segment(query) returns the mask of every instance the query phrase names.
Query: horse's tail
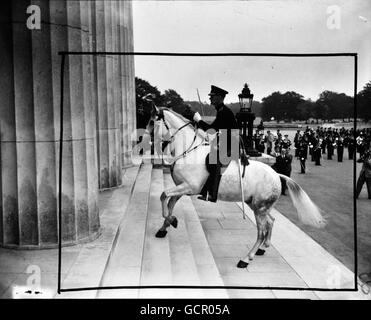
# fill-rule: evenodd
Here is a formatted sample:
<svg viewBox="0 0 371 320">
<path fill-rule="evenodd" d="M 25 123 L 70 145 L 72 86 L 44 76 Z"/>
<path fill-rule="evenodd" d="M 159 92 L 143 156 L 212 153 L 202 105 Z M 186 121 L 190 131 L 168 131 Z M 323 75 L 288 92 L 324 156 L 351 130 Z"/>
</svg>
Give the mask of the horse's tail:
<svg viewBox="0 0 371 320">
<path fill-rule="evenodd" d="M 296 210 L 298 214 L 299 219 L 302 223 L 310 225 L 318 228 L 326 226 L 326 220 L 322 216 L 320 209 L 316 206 L 303 189 L 293 180 L 285 175 L 279 174 L 280 178 L 284 179 L 287 184 L 290 197 Z"/>
</svg>

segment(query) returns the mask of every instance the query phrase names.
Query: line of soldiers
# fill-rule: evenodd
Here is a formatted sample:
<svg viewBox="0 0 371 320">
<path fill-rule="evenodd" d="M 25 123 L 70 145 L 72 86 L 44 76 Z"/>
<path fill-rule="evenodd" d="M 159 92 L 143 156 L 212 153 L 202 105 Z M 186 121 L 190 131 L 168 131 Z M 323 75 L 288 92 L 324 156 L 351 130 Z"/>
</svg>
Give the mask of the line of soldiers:
<svg viewBox="0 0 371 320">
<path fill-rule="evenodd" d="M 337 161 L 342 163 L 344 156 L 344 148 L 348 148 L 348 159 L 352 160 L 355 154 L 359 152 L 359 158 L 362 158 L 366 150 L 370 150 L 371 136 L 371 128 L 358 129 L 355 133 L 353 128 L 349 129 L 342 128 L 322 127 L 318 127 L 315 129 L 307 127 L 303 131 L 297 130 L 293 142 L 295 150 L 295 157 L 299 159 L 301 167 L 301 173 L 305 173 L 306 166 L 305 164 L 309 154 L 311 161 L 315 161 L 315 165 L 321 166 L 320 160 L 326 153 L 328 161 L 333 159 L 335 148 L 337 151 Z M 278 128 L 276 137 L 269 129 L 265 135 L 258 129 L 254 136 L 255 147 L 259 152 L 265 152 L 265 143 L 267 147 L 266 153 L 277 157 L 277 153 L 282 154 L 282 150 L 286 151 L 290 148 L 292 144 L 287 135 L 282 136 Z"/>
</svg>

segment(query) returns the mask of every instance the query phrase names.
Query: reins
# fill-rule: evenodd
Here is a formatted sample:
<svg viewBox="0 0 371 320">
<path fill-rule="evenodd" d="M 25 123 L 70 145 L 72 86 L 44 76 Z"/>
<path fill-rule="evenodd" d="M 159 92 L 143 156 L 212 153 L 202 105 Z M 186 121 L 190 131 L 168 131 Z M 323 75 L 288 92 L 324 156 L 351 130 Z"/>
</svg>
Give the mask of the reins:
<svg viewBox="0 0 371 320">
<path fill-rule="evenodd" d="M 178 160 L 184 157 L 189 153 L 193 151 L 201 145 L 202 145 L 205 139 L 202 140 L 200 144 L 197 145 L 192 148 L 195 142 L 196 141 L 198 128 L 195 125 L 193 140 L 191 144 L 183 153 L 179 155 L 173 160 L 171 164 L 173 164 Z M 189 121 L 176 130 L 171 136 L 168 140 L 163 140 L 162 152 L 165 150 L 166 146 L 172 143 L 177 133 L 178 133 L 187 126 L 192 125 L 192 121 Z M 162 109 L 158 117 L 158 120 L 162 120 L 167 130 L 170 132 L 170 128 L 167 123 L 164 114 Z"/>
</svg>

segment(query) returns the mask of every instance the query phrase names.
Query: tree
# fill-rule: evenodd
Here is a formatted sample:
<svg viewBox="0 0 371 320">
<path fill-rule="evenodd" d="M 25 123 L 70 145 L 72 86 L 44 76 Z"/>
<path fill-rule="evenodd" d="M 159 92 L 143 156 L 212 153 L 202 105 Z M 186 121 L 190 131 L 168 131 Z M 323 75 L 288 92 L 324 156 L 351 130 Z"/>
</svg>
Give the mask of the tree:
<svg viewBox="0 0 371 320">
<path fill-rule="evenodd" d="M 282 103 L 282 94 L 279 92 L 273 92 L 272 94 L 262 99 L 262 117 L 263 121 L 269 121 L 272 117 L 276 119 L 278 123 L 282 118 L 283 118 L 281 113 L 279 110 L 280 106 Z"/>
<path fill-rule="evenodd" d="M 270 120 L 273 116 L 278 122 L 281 120 L 290 120 L 297 119 L 297 106 L 304 101 L 303 96 L 293 91 L 289 91 L 283 94 L 279 92 L 274 92 L 270 95 L 262 99 L 262 103 L 263 101 L 261 116 L 264 121 Z"/>
<path fill-rule="evenodd" d="M 319 123 L 319 119 L 324 119 L 323 114 L 325 112 L 324 109 L 321 104 L 317 100 L 314 104 L 313 110 L 312 117 L 316 119 L 316 123 L 318 124 Z"/>
<path fill-rule="evenodd" d="M 296 108 L 296 119 L 302 121 L 304 120 L 307 125 L 307 123 L 308 119 L 312 117 L 315 118 L 315 110 L 316 106 L 315 102 L 314 102 L 309 99 L 310 100 L 305 100 L 298 104 Z M 317 122 L 318 124 L 318 120 L 317 118 Z"/>
<path fill-rule="evenodd" d="M 288 120 L 291 121 L 295 119 L 296 121 L 297 117 L 297 106 L 303 102 L 304 102 L 303 96 L 293 91 L 288 91 L 283 95 L 282 99 L 281 112 L 283 113 L 284 119 L 284 120 Z"/>
<path fill-rule="evenodd" d="M 371 81 L 364 86 L 363 90 L 359 92 L 357 96 L 358 98 L 358 116 L 364 120 L 366 122 L 368 122 L 371 118 Z"/>
<path fill-rule="evenodd" d="M 182 97 L 174 90 L 172 89 L 167 89 L 169 90 L 165 90 L 165 92 L 163 96 L 163 106 L 173 109 L 176 112 L 180 114 L 184 111 L 184 101 Z"/>
<path fill-rule="evenodd" d="M 144 128 L 147 124 L 150 118 L 151 111 L 152 107 L 152 103 L 142 98 L 148 94 L 152 94 L 155 96 L 154 101 L 155 105 L 160 105 L 163 103 L 163 99 L 161 93 L 156 87 L 152 86 L 148 81 L 135 77 L 136 93 L 136 100 L 137 122 L 137 128 Z"/>
<path fill-rule="evenodd" d="M 322 118 L 327 120 L 338 119 L 340 118 L 344 120 L 346 117 L 349 118 L 353 115 L 353 99 L 345 94 L 326 90 L 321 93 L 317 101 L 318 105 L 322 108 L 323 117 Z"/>
</svg>

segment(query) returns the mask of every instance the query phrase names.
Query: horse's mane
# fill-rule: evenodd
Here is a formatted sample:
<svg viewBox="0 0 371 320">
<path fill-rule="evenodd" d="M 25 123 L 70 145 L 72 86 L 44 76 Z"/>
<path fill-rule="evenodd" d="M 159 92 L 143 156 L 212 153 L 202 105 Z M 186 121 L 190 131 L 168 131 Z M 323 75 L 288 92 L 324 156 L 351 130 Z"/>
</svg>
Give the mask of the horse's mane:
<svg viewBox="0 0 371 320">
<path fill-rule="evenodd" d="M 161 110 L 168 111 L 172 113 L 179 118 L 185 122 L 185 123 L 190 122 L 190 120 L 186 118 L 182 115 L 169 108 L 165 107 L 160 107 L 159 110 Z"/>
<path fill-rule="evenodd" d="M 173 110 L 166 107 L 160 107 L 159 110 L 166 111 L 167 111 L 171 113 L 186 123 L 189 123 L 191 124 L 189 124 L 193 129 L 195 128 L 193 124 L 191 123 L 190 123 L 190 120 L 186 118 L 182 115 L 178 113 Z M 200 130 L 197 130 L 197 135 L 204 139 L 205 139 L 206 134 L 202 129 L 198 129 Z"/>
</svg>

